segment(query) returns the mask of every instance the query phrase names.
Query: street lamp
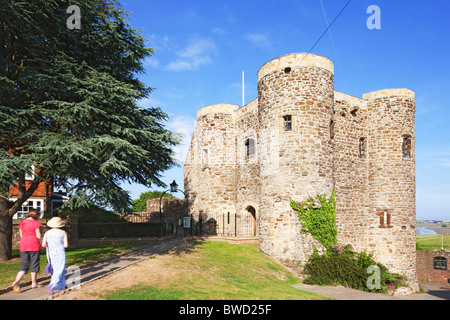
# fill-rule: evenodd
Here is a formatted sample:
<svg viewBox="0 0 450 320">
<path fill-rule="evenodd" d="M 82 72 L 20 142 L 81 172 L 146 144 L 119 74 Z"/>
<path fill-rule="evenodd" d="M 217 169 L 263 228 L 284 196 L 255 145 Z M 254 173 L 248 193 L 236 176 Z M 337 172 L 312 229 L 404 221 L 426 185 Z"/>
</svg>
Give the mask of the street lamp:
<svg viewBox="0 0 450 320">
<path fill-rule="evenodd" d="M 170 184 L 170 189 L 166 190 L 161 196 L 160 199 L 160 222 L 162 225 L 162 204 L 161 206 L 163 196 L 169 191 L 175 193 L 179 191 L 182 192 L 185 197 L 186 201 L 187 209 L 187 213 L 189 216 L 188 199 L 184 191 L 179 189 L 178 190 L 178 186 L 175 180 Z"/>
<path fill-rule="evenodd" d="M 178 188 L 178 186 L 175 180 L 174 180 L 172 184 L 170 184 L 170 191 L 173 192 L 177 192 Z"/>
</svg>

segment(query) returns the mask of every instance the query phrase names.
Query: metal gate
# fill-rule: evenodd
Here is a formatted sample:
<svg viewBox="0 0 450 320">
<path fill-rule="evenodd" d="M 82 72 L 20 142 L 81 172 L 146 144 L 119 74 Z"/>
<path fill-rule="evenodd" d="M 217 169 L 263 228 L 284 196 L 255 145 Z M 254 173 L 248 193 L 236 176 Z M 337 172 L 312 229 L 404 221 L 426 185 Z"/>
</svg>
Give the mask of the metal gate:
<svg viewBox="0 0 450 320">
<path fill-rule="evenodd" d="M 196 236 L 209 235 L 232 236 L 256 236 L 257 229 L 256 220 L 248 211 L 241 215 L 228 212 L 226 213 L 200 213 L 198 221 L 194 221 L 193 226 L 194 232 Z"/>
</svg>

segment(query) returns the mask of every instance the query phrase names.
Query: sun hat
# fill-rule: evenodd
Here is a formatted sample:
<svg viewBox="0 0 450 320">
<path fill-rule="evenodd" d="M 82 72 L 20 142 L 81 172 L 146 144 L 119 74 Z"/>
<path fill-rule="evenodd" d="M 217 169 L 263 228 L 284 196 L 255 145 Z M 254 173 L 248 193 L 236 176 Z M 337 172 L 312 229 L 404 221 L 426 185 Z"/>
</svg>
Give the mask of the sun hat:
<svg viewBox="0 0 450 320">
<path fill-rule="evenodd" d="M 59 217 L 53 217 L 52 219 L 47 222 L 47 226 L 51 228 L 61 228 L 65 226 L 65 222 Z"/>
</svg>

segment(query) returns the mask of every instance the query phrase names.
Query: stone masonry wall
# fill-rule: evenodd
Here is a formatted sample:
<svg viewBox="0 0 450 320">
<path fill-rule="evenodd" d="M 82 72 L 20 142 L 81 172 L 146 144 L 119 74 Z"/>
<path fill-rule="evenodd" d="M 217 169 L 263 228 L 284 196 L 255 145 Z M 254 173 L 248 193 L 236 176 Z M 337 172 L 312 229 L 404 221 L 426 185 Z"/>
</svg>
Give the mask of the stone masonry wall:
<svg viewBox="0 0 450 320">
<path fill-rule="evenodd" d="M 351 244 L 356 251 L 363 251 L 367 246 L 367 240 L 365 236 L 368 225 L 366 214 L 368 205 L 368 197 L 366 196 L 368 188 L 368 169 L 367 148 L 360 150 L 365 145 L 361 145 L 361 139 L 365 139 L 363 143 L 367 143 L 368 130 L 367 129 L 367 109 L 366 102 L 361 99 L 344 94 L 339 92 L 335 92 L 335 121 L 334 136 L 333 140 L 334 144 L 334 170 L 336 197 L 336 220 L 338 232 L 338 241 L 343 245 Z"/>
<path fill-rule="evenodd" d="M 259 140 L 260 138 L 258 116 L 258 100 L 254 100 L 243 108 L 239 109 L 235 114 L 236 136 L 236 157 L 237 161 L 236 166 L 236 210 L 238 222 L 238 233 L 242 235 L 255 235 L 259 234 L 259 230 L 257 222 L 259 219 L 259 194 L 260 190 L 259 159 Z M 245 145 L 250 143 L 250 138 L 253 142 L 253 146 Z M 252 210 L 256 211 L 253 214 Z"/>
</svg>

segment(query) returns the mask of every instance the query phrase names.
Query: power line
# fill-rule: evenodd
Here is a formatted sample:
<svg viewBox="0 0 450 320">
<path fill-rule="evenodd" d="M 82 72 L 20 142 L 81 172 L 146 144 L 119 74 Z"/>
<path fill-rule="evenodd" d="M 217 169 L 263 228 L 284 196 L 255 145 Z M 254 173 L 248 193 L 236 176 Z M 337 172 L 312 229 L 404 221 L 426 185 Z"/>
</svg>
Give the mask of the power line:
<svg viewBox="0 0 450 320">
<path fill-rule="evenodd" d="M 300 64 L 301 64 L 306 57 L 310 54 L 315 47 L 320 41 L 339 17 L 350 3 L 353 0 L 349 0 L 347 3 L 338 14 L 332 22 L 322 34 L 316 42 L 308 52 L 302 60 Z"/>
</svg>

